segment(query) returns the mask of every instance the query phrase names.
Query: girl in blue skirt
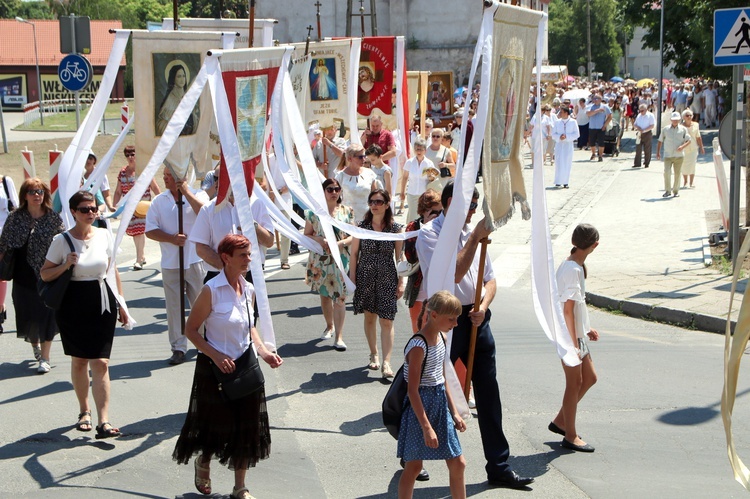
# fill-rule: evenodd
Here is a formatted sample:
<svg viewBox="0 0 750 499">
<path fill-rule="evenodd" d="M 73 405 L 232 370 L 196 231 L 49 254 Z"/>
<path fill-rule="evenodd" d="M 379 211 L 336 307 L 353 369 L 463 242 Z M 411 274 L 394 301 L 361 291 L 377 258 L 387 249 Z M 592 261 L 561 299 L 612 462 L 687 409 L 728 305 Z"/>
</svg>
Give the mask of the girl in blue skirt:
<svg viewBox="0 0 750 499">
<path fill-rule="evenodd" d="M 397 455 L 405 461 L 405 466 L 399 482 L 399 499 L 412 498 L 415 481 L 422 468 L 422 460 L 445 460 L 449 469 L 451 497 L 456 498 L 466 498 L 464 475 L 465 463 L 456 430 L 465 431 L 466 426 L 453 403 L 450 394 L 445 390 L 444 361 L 446 353 L 445 339 L 442 332 L 452 330 L 457 324 L 457 319 L 462 310 L 460 300 L 446 291 L 439 291 L 425 302 L 423 312 L 427 317 L 427 322 L 407 344 L 405 351 L 404 376 L 408 384 L 407 405 L 403 413 L 399 433 Z"/>
</svg>

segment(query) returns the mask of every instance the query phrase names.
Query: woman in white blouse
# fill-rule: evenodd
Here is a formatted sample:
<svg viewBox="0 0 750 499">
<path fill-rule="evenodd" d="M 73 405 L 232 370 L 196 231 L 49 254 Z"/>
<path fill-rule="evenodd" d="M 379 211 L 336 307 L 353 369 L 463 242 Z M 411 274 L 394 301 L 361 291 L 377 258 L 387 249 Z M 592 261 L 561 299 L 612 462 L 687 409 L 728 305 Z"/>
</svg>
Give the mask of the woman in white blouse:
<svg viewBox="0 0 750 499">
<path fill-rule="evenodd" d="M 368 202 L 368 198 L 371 191 L 377 189 L 377 176 L 371 169 L 364 167 L 366 155 L 364 148 L 360 145 L 352 144 L 345 150 L 346 162 L 346 167 L 335 174 L 335 178 L 338 182 L 342 189 L 342 198 L 344 203 L 352 208 L 354 219 L 357 222 L 362 220 L 369 209 Z"/>
<path fill-rule="evenodd" d="M 598 341 L 599 333 L 590 327 L 588 314 L 585 301 L 585 281 L 586 273 L 585 259 L 598 247 L 599 235 L 598 230 L 588 224 L 579 224 L 574 230 L 572 237 L 573 248 L 570 255 L 559 267 L 556 275 L 559 298 L 562 303 L 565 322 L 581 362 L 578 366 L 568 366 L 563 363 L 566 385 L 561 409 L 548 427 L 550 431 L 563 435 L 562 447 L 579 452 L 594 452 L 594 447 L 583 441 L 577 433 L 576 424 L 577 405 L 585 394 L 598 380 L 587 344 L 586 337 L 592 341 Z"/>
<path fill-rule="evenodd" d="M 19 201 L 15 186 L 12 180 L 9 176 L 2 176 L 2 188 L 0 188 L 0 235 L 7 218 L 10 212 L 19 207 Z M 0 335 L 3 331 L 2 325 L 7 318 L 7 314 L 5 306 L 5 299 L 7 292 L 7 281 L 0 281 Z"/>
<path fill-rule="evenodd" d="M 245 280 L 251 258 L 250 241 L 243 235 L 231 234 L 224 237 L 218 246 L 217 251 L 223 264 L 223 270 L 203 287 L 193 306 L 185 327 L 185 334 L 198 350 L 190 402 L 185 421 L 172 456 L 179 464 L 187 464 L 193 455 L 197 455 L 194 462 L 195 473 L 194 484 L 198 491 L 206 495 L 211 495 L 210 462 L 213 457 L 234 471 L 235 483 L 231 497 L 241 499 L 252 498 L 244 483 L 247 469 L 270 455 L 270 435 L 264 388 L 237 400 L 227 401 L 222 397 L 211 364 L 216 365 L 224 374 L 235 371 L 235 362 L 251 348 L 272 368 L 280 366 L 283 360 L 274 352 L 267 349 L 252 321 L 251 311 L 255 297 L 253 285 Z M 205 322 L 205 338 L 200 332 Z"/>
<path fill-rule="evenodd" d="M 97 228 L 92 225 L 99 215 L 94 195 L 85 191 L 79 191 L 70 198 L 69 206 L 75 220 L 75 226 L 68 231 L 55 236 L 48 250 L 45 262 L 40 271 L 41 279 L 46 282 L 55 280 L 72 267 L 73 272 L 60 308 L 55 312 L 55 319 L 59 328 L 65 355 L 71 356 L 71 376 L 80 411 L 75 429 L 82 431 L 92 431 L 92 422 L 88 396 L 91 370 L 92 391 L 99 423 L 96 427 L 96 439 L 120 436 L 120 430 L 110 424 L 108 411 L 110 394 L 110 381 L 108 367 L 118 312 L 117 300 L 112 286 L 116 284 L 116 291 L 122 298 L 122 287 L 116 268 L 114 268 L 114 283 L 107 279 L 107 271 L 110 261 L 114 256 L 113 238 L 109 230 Z M 119 321 L 125 325 L 130 319 L 124 309 L 119 308 Z M 74 251 L 69 250 L 72 243 Z"/>
</svg>

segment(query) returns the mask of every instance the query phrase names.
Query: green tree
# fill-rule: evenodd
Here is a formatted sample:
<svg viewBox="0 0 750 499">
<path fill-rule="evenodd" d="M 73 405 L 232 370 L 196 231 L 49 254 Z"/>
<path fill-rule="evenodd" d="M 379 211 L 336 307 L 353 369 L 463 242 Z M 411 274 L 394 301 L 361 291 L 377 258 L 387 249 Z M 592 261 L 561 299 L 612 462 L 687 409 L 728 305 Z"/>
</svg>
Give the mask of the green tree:
<svg viewBox="0 0 750 499">
<path fill-rule="evenodd" d="M 5 19 L 12 19 L 16 16 L 21 5 L 21 0 L 0 0 L 0 18 Z"/>
<path fill-rule="evenodd" d="M 748 2 L 737 0 L 664 0 L 664 66 L 674 63 L 674 74 L 679 77 L 701 76 L 717 79 L 731 79 L 731 67 L 718 67 L 713 65 L 713 11 L 719 9 L 745 7 Z M 646 31 L 644 38 L 644 46 L 659 51 L 661 0 L 621 0 L 626 21 L 635 26 L 643 26 Z"/>
<path fill-rule="evenodd" d="M 567 65 L 574 74 L 580 65 L 587 66 L 587 0 L 560 0 L 549 3 L 549 63 Z M 623 40 L 627 39 L 628 33 L 622 29 L 623 23 L 617 19 L 618 5 L 615 0 L 590 0 L 591 16 L 591 55 L 597 72 L 602 72 L 606 78 L 618 74 L 618 64 L 622 54 L 623 41 L 618 41 L 618 37 Z M 620 25 L 620 33 L 617 32 Z"/>
</svg>

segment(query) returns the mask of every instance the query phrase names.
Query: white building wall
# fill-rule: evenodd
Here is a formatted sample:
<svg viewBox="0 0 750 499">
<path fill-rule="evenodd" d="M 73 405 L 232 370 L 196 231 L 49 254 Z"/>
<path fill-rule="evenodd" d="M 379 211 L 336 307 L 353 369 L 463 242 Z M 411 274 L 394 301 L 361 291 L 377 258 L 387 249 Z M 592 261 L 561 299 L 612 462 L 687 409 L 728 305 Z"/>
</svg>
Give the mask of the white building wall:
<svg viewBox="0 0 750 499">
<path fill-rule="evenodd" d="M 659 76 L 660 60 L 659 51 L 643 47 L 643 38 L 645 34 L 645 29 L 638 26 L 635 30 L 633 40 L 626 47 L 626 52 L 627 64 L 625 67 L 625 61 L 621 60 L 620 68 L 625 72 L 630 74 L 631 78 L 637 80 L 644 78 L 652 78 L 656 80 Z M 669 79 L 676 79 L 673 70 L 673 64 L 664 68 L 664 78 Z"/>
</svg>

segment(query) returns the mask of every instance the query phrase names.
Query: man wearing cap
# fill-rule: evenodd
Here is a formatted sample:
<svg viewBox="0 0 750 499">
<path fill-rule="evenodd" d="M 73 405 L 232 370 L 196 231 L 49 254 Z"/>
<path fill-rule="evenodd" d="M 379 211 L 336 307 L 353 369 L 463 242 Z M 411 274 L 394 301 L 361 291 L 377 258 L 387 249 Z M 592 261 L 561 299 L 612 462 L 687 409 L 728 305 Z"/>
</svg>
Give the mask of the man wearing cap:
<svg viewBox="0 0 750 499">
<path fill-rule="evenodd" d="M 611 111 L 607 105 L 603 104 L 601 95 L 595 94 L 593 97 L 593 102 L 587 109 L 586 113 L 589 118 L 589 144 L 592 154 L 590 160 L 594 160 L 598 153 L 598 162 L 603 161 L 604 147 L 604 140 L 606 127 L 612 118 Z"/>
<path fill-rule="evenodd" d="M 313 150 L 313 156 L 316 162 L 316 165 L 321 172 L 326 172 L 326 178 L 333 178 L 341 163 L 347 146 L 346 141 L 342 138 L 337 136 L 338 129 L 334 124 L 323 129 L 323 138 L 317 142 Z"/>
<path fill-rule="evenodd" d="M 663 128 L 658 141 L 656 157 L 659 161 L 662 144 L 664 145 L 664 185 L 665 191 L 663 195 L 664 199 L 670 197 L 670 189 L 674 197 L 679 197 L 680 176 L 682 164 L 684 156 L 683 150 L 690 144 L 691 138 L 686 128 L 679 124 L 681 118 L 680 114 L 676 112 L 671 112 L 671 124 Z M 674 182 L 671 181 L 671 177 L 672 169 L 674 169 Z"/>
</svg>

